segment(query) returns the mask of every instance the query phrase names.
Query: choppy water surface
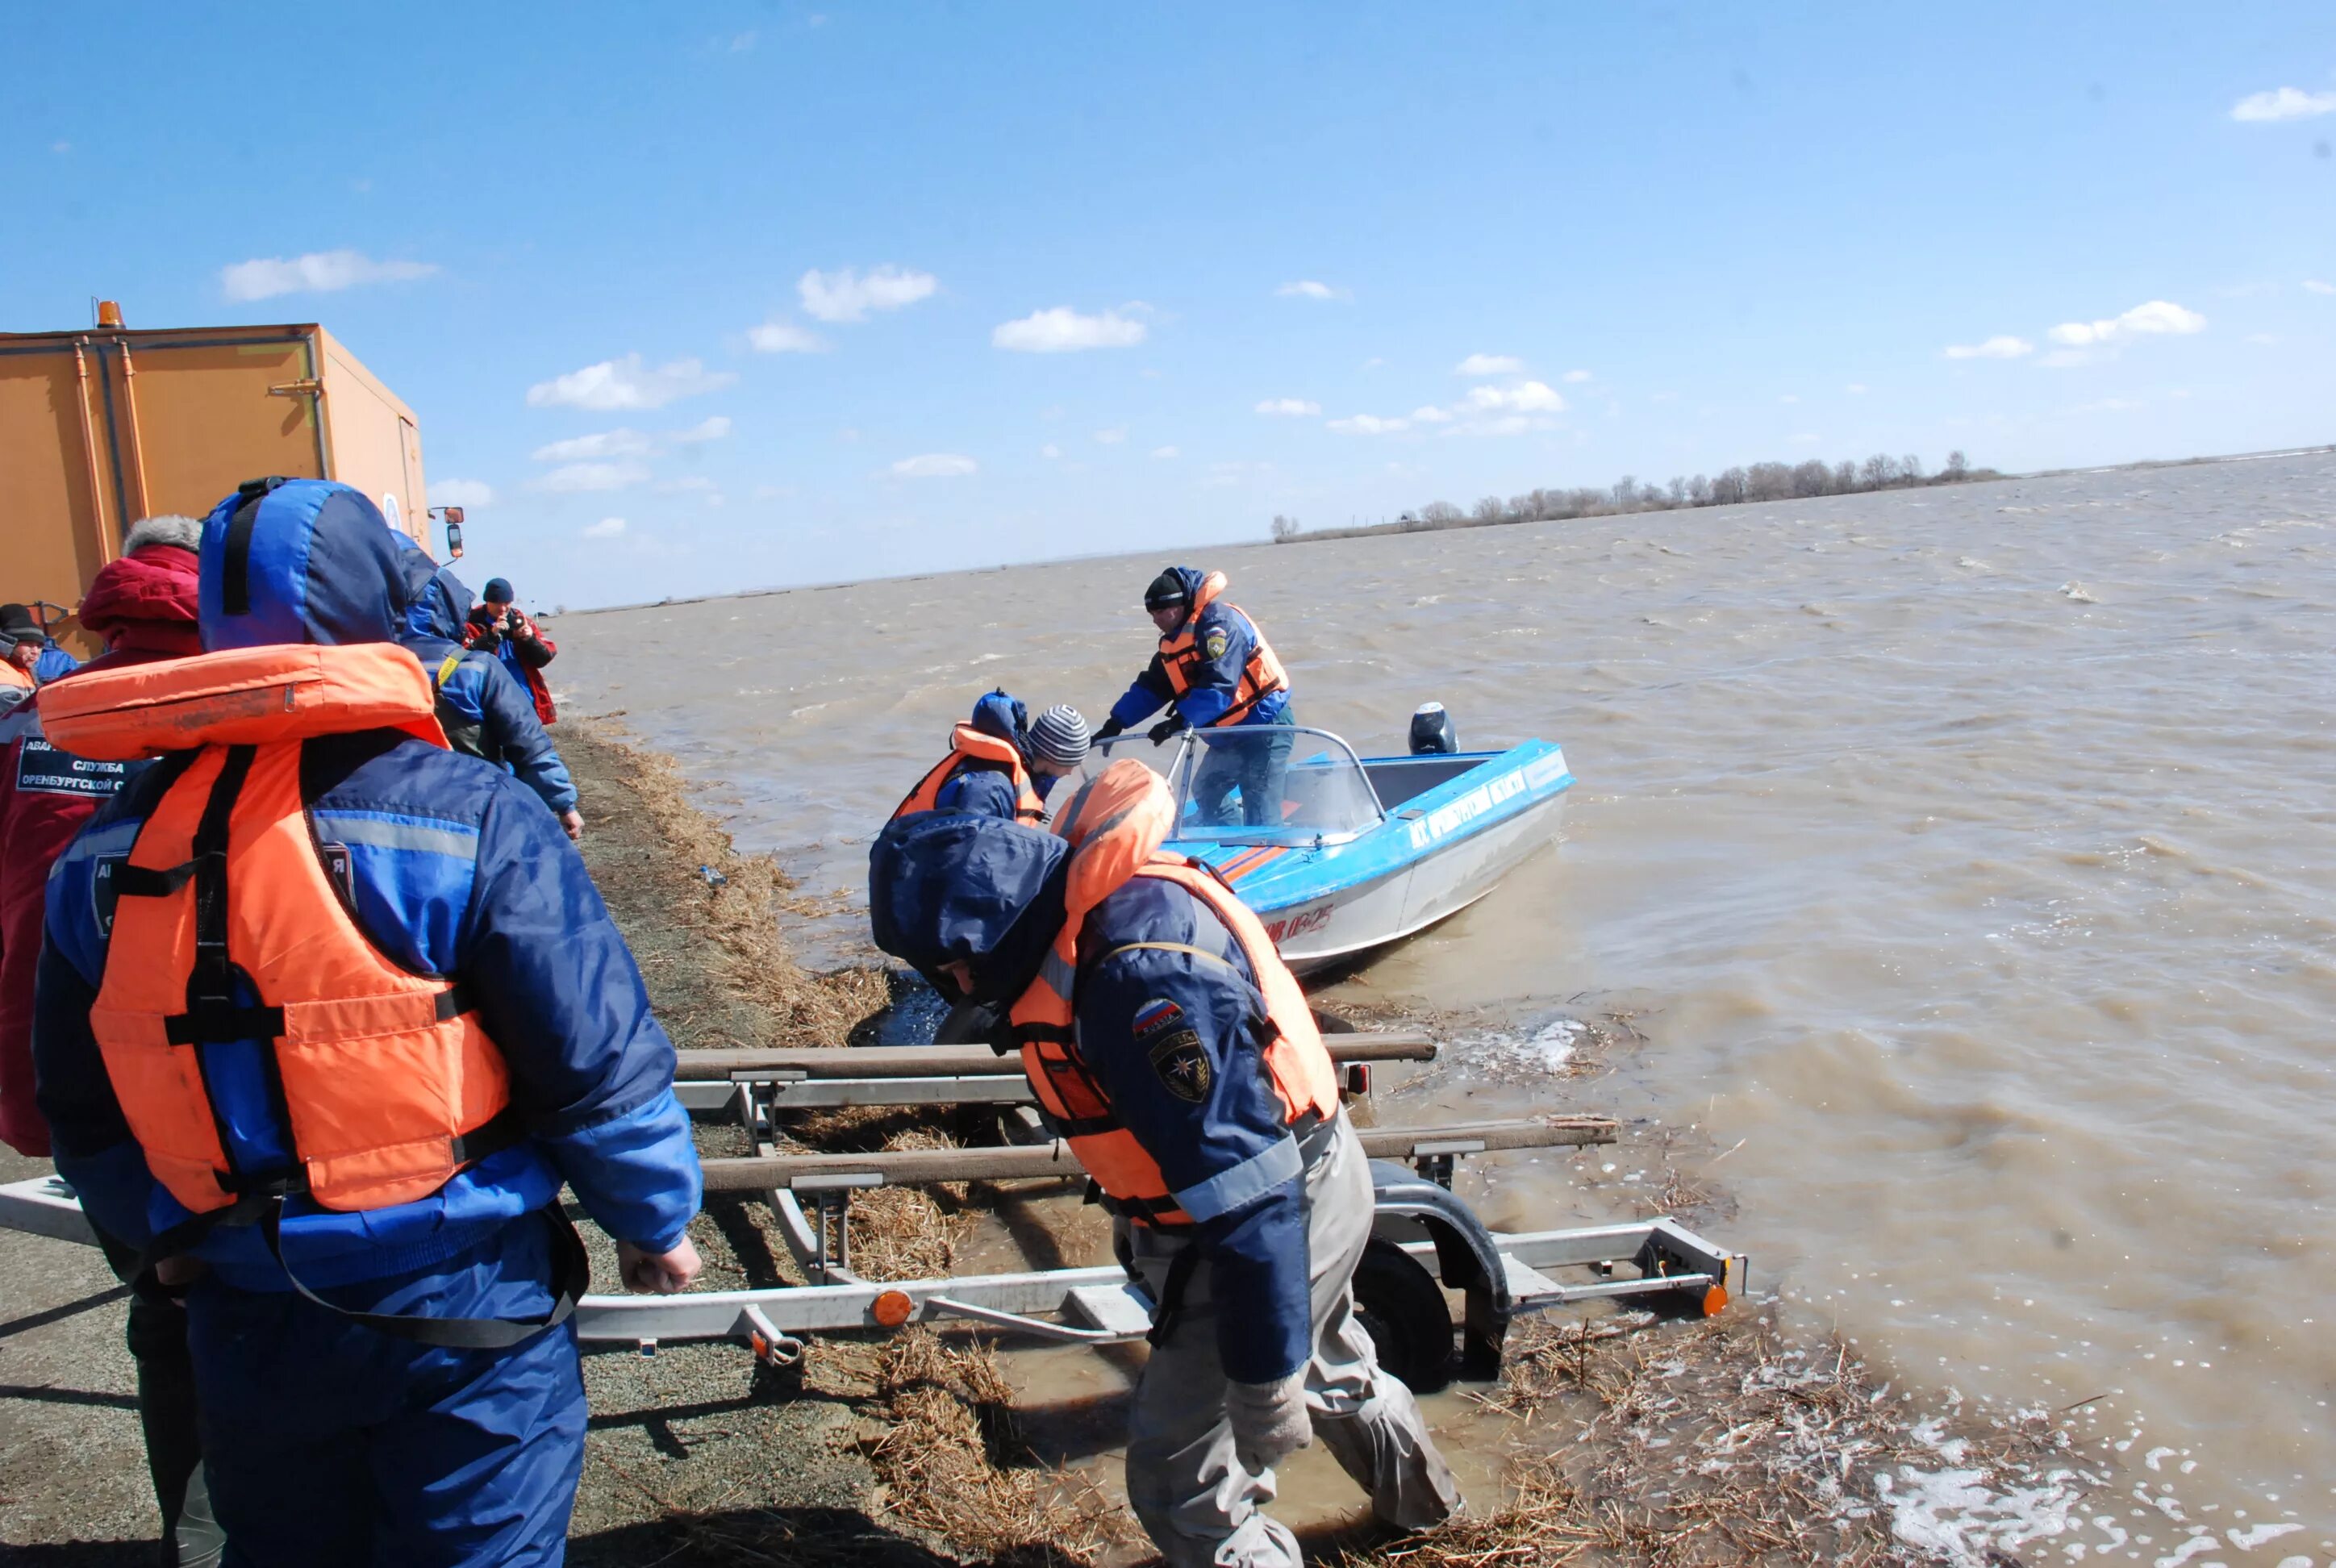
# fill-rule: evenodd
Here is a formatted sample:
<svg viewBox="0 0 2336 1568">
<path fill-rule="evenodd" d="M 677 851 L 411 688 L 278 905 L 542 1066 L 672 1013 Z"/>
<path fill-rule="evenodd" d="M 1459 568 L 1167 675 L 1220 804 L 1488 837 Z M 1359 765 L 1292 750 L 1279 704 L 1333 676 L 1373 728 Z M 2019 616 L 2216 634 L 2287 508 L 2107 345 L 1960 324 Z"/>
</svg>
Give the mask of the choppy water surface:
<svg viewBox="0 0 2336 1568">
<path fill-rule="evenodd" d="M 2319 456 L 1211 554 L 1293 669 L 1301 719 L 1394 750 L 1416 702 L 1445 700 L 1470 745 L 1560 739 L 1578 776 L 1565 841 L 1473 911 L 1369 972 L 1377 992 L 1508 1011 L 1525 1023 L 1627 1005 L 1649 1037 L 1628 1074 L 1669 1122 L 1698 1124 L 1742 1212 L 1724 1228 L 1757 1273 L 1933 1397 L 2058 1407 L 2098 1396 L 2090 1439 L 2139 1491 L 2080 1535 L 2097 1555 L 2328 1562 L 2336 1538 L 2336 765 L 2326 716 L 2336 691 L 2336 462 Z M 774 849 L 815 891 L 861 888 L 866 837 L 939 748 L 948 726 L 988 684 L 1099 714 L 1150 649 L 1138 596 L 1165 554 L 566 618 L 558 673 L 581 709 L 617 710 L 707 786 L 748 847 Z M 1504 1168 L 1498 1219 L 1560 1223 L 1580 1203 L 1549 1161 L 1550 1210 L 1534 1213 L 1535 1166 Z M 1466 1103 L 1476 1114 L 1529 1109 L 1533 1091 L 1504 1076 Z M 835 953 L 860 928 L 842 914 L 819 930 Z"/>
</svg>

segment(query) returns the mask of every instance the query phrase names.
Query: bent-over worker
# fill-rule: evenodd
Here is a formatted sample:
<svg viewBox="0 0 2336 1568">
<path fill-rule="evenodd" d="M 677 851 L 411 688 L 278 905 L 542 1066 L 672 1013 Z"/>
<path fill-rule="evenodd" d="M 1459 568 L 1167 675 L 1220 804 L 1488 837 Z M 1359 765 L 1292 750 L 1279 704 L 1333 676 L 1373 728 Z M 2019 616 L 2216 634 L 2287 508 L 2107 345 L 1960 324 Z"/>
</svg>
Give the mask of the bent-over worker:
<svg viewBox="0 0 2336 1568">
<path fill-rule="evenodd" d="M 999 688 L 977 700 L 968 721 L 952 728 L 949 753 L 933 766 L 894 810 L 893 818 L 930 810 L 970 812 L 1035 824 L 1046 816 L 1045 799 L 1060 778 L 1076 772 L 1087 751 L 1086 726 L 1076 710 L 1063 706 L 1046 711 L 1035 727 L 1027 722 L 1026 705 Z"/>
<path fill-rule="evenodd" d="M 1287 671 L 1251 619 L 1224 598 L 1226 574 L 1175 566 L 1162 571 L 1146 589 L 1144 607 L 1160 634 L 1156 655 L 1114 706 L 1095 739 L 1110 740 L 1166 705 L 1169 714 L 1146 733 L 1156 746 L 1185 730 L 1242 729 L 1250 733 L 1212 737 L 1192 786 L 1203 823 L 1273 826 L 1280 822 L 1280 794 L 1294 737 Z M 1239 791 L 1238 820 L 1232 800 Z"/>
<path fill-rule="evenodd" d="M 678 1290 L 700 1268 L 686 1231 L 701 1193 L 688 1123 L 672 1091 L 674 1058 L 628 952 L 579 857 L 541 801 L 507 773 L 445 748 L 424 671 L 394 639 L 405 597 L 398 545 L 370 499 L 339 482 L 268 480 L 248 482 L 206 518 L 200 553 L 202 656 L 63 680 L 43 691 L 42 721 L 53 744 L 94 759 L 162 758 L 101 807 L 52 874 L 33 1036 L 39 1099 L 63 1173 L 97 1224 L 145 1252 L 141 1289 L 184 1291 L 213 1503 L 237 1563 L 272 1568 L 377 1563 L 473 1565 L 560 1562 L 580 1468 L 586 1411 L 571 1310 L 585 1284 L 581 1247 L 557 1203 L 563 1180 L 617 1246 L 628 1285 Z"/>
<path fill-rule="evenodd" d="M 1418 1529 L 1450 1515 L 1461 1499 L 1407 1388 L 1382 1368 L 1355 1312 L 1351 1280 L 1371 1233 L 1374 1201 L 1365 1155 L 1340 1106 L 1333 1066 L 1298 987 L 1252 913 L 1194 862 L 1158 852 L 1173 822 L 1173 801 L 1159 776 L 1124 758 L 1081 788 L 1065 807 L 1056 836 L 988 816 L 930 813 L 891 823 L 871 852 L 871 918 L 879 947 L 911 963 L 945 991 L 1010 1008 L 1012 1032 L 1039 1104 L 1103 1193 L 1122 1260 L 1157 1301 L 1153 1345 L 1132 1409 L 1126 1488 L 1140 1520 L 1173 1568 L 1294 1568 L 1300 1554 L 1290 1532 L 1260 1511 L 1275 1494 L 1274 1466 L 1318 1433 L 1390 1524 Z"/>
</svg>

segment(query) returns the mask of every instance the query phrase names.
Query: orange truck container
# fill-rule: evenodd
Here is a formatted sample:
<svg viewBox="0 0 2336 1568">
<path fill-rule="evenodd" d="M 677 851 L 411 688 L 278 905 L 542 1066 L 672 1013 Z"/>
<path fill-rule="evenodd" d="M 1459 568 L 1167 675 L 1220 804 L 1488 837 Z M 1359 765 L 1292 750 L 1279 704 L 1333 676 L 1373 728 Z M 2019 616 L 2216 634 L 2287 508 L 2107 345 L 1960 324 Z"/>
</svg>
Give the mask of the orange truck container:
<svg viewBox="0 0 2336 1568">
<path fill-rule="evenodd" d="M 170 512 L 201 516 L 245 480 L 266 475 L 338 479 L 372 495 L 394 527 L 424 541 L 428 514 L 419 436 L 414 413 L 319 325 L 127 330 L 110 302 L 92 329 L 0 336 L 0 524 L 9 543 L 0 554 L 0 599 L 75 608 L 97 570 L 117 557 L 127 527 L 142 517 Z M 69 618 L 52 630 L 95 652 Z"/>
</svg>

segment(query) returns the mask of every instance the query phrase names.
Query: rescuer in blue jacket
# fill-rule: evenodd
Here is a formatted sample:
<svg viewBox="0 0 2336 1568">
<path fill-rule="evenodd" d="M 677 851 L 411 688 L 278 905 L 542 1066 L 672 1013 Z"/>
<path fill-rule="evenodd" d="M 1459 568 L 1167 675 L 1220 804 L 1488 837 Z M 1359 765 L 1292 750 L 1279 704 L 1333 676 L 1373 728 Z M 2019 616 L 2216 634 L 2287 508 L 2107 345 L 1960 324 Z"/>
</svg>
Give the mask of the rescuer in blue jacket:
<svg viewBox="0 0 2336 1568">
<path fill-rule="evenodd" d="M 1187 730 L 1236 732 L 1210 735 L 1192 788 L 1202 822 L 1212 824 L 1279 825 L 1280 788 L 1293 741 L 1288 673 L 1251 618 L 1225 599 L 1226 574 L 1183 566 L 1164 569 L 1146 589 L 1144 607 L 1160 633 L 1156 654 L 1116 702 L 1095 739 L 1106 742 L 1166 706 L 1169 714 L 1146 733 L 1155 746 Z"/>
<path fill-rule="evenodd" d="M 1370 1235 L 1374 1203 L 1365 1157 L 1343 1114 L 1293 1128 L 1271 1078 L 1257 1034 L 1268 1007 L 1250 962 L 1221 918 L 1182 885 L 1139 875 L 1105 895 L 1085 920 L 1076 943 L 1076 1057 L 1193 1223 L 1173 1232 L 1121 1219 L 1114 1234 L 1122 1261 L 1162 1305 L 1132 1412 L 1126 1481 L 1132 1505 L 1173 1568 L 1297 1568 L 1300 1553 L 1288 1529 L 1266 1515 L 1277 1461 L 1318 1434 L 1392 1524 L 1418 1529 L 1457 1509 L 1460 1495 L 1408 1389 L 1383 1368 L 1353 1311 L 1351 1279 Z M 876 944 L 915 966 L 945 994 L 1003 1011 L 1038 977 L 1065 923 L 1072 852 L 1061 837 L 995 817 L 929 813 L 894 820 L 871 851 L 871 911 Z"/>
<path fill-rule="evenodd" d="M 318 862 L 359 937 L 406 975 L 453 982 L 443 998 L 486 1033 L 509 1074 L 508 1106 L 484 1152 L 420 1199 L 353 1210 L 326 1210 L 295 1183 L 268 1219 L 218 1226 L 167 1257 L 191 1214 L 161 1182 L 128 1121 L 92 1016 L 126 904 L 165 889 L 127 882 L 124 860 L 175 783 L 218 749 L 165 756 L 102 806 L 52 872 L 33 1036 L 40 1107 L 53 1134 L 55 1164 L 101 1227 L 155 1258 L 147 1287 L 185 1290 L 214 1504 L 234 1562 L 259 1565 L 558 1563 L 580 1470 L 586 1412 L 575 1334 L 561 1304 L 581 1282 L 562 1273 L 573 1234 L 553 1217 L 563 1181 L 618 1246 L 628 1285 L 679 1290 L 700 1267 L 686 1232 L 702 1188 L 687 1119 L 672 1091 L 674 1059 L 628 950 L 575 851 L 539 797 L 504 771 L 392 727 L 314 734 L 301 742 L 297 788 Z M 392 643 L 408 595 L 396 542 L 370 500 L 336 482 L 297 481 L 229 498 L 205 521 L 200 628 L 207 651 Z M 288 1039 L 204 1047 L 204 1094 L 238 1169 L 294 1142 L 265 1063 L 287 1084 Z M 237 894 L 232 851 L 216 873 L 223 882 L 274 951 L 300 949 L 263 924 L 281 888 Z M 503 1349 L 424 1343 L 432 1329 L 474 1330 L 490 1319 L 526 1335 Z M 316 1027 L 363 1048 L 362 1027 L 317 1014 Z M 353 1054 L 350 1067 L 379 1075 L 388 1065 Z M 266 1009 L 232 1014 L 265 1034 Z M 137 1103 L 162 1093 L 149 1074 Z"/>
<path fill-rule="evenodd" d="M 550 807 L 571 840 L 580 841 L 584 825 L 572 777 L 537 715 L 533 701 L 494 653 L 467 648 L 460 641 L 469 589 L 416 544 L 400 534 L 407 599 L 399 640 L 415 654 L 430 675 L 438 698 L 440 721 L 453 748 L 509 768 Z"/>
</svg>

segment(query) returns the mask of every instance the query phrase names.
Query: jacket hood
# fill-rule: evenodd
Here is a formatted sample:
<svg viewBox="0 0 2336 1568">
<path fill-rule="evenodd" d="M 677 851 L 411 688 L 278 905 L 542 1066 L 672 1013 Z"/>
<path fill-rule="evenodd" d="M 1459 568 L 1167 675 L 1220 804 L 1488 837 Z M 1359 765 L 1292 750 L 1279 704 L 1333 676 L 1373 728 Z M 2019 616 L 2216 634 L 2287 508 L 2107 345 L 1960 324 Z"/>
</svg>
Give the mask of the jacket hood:
<svg viewBox="0 0 2336 1568">
<path fill-rule="evenodd" d="M 972 711 L 969 721 L 972 727 L 984 734 L 1011 743 L 1018 753 L 1027 759 L 1030 751 L 1026 705 L 999 688 L 978 699 Z"/>
<path fill-rule="evenodd" d="M 955 997 L 958 989 L 941 974 L 945 965 L 961 959 L 971 965 L 978 1001 L 1010 1004 L 1028 985 L 1066 919 L 1064 899 L 1070 847 L 1051 833 L 984 814 L 942 811 L 914 813 L 889 823 L 871 849 L 870 898 L 872 935 L 879 949 L 913 966 L 945 996 Z"/>
<path fill-rule="evenodd" d="M 167 543 L 136 544 L 131 552 L 99 570 L 77 613 L 84 628 L 106 640 L 110 649 L 186 656 L 201 652 L 198 628 L 200 607 L 199 560 L 194 550 Z"/>
<path fill-rule="evenodd" d="M 399 641 L 419 638 L 460 642 L 470 601 L 469 591 L 449 567 L 441 566 L 418 544 L 400 534 L 404 546 L 401 561 L 405 595 Z"/>
<path fill-rule="evenodd" d="M 333 645 L 393 641 L 402 627 L 406 596 L 399 539 L 370 498 L 350 486 L 330 481 L 253 481 L 220 502 L 204 521 L 200 557 L 200 625 L 204 648 L 214 651 L 286 644 Z"/>
</svg>

